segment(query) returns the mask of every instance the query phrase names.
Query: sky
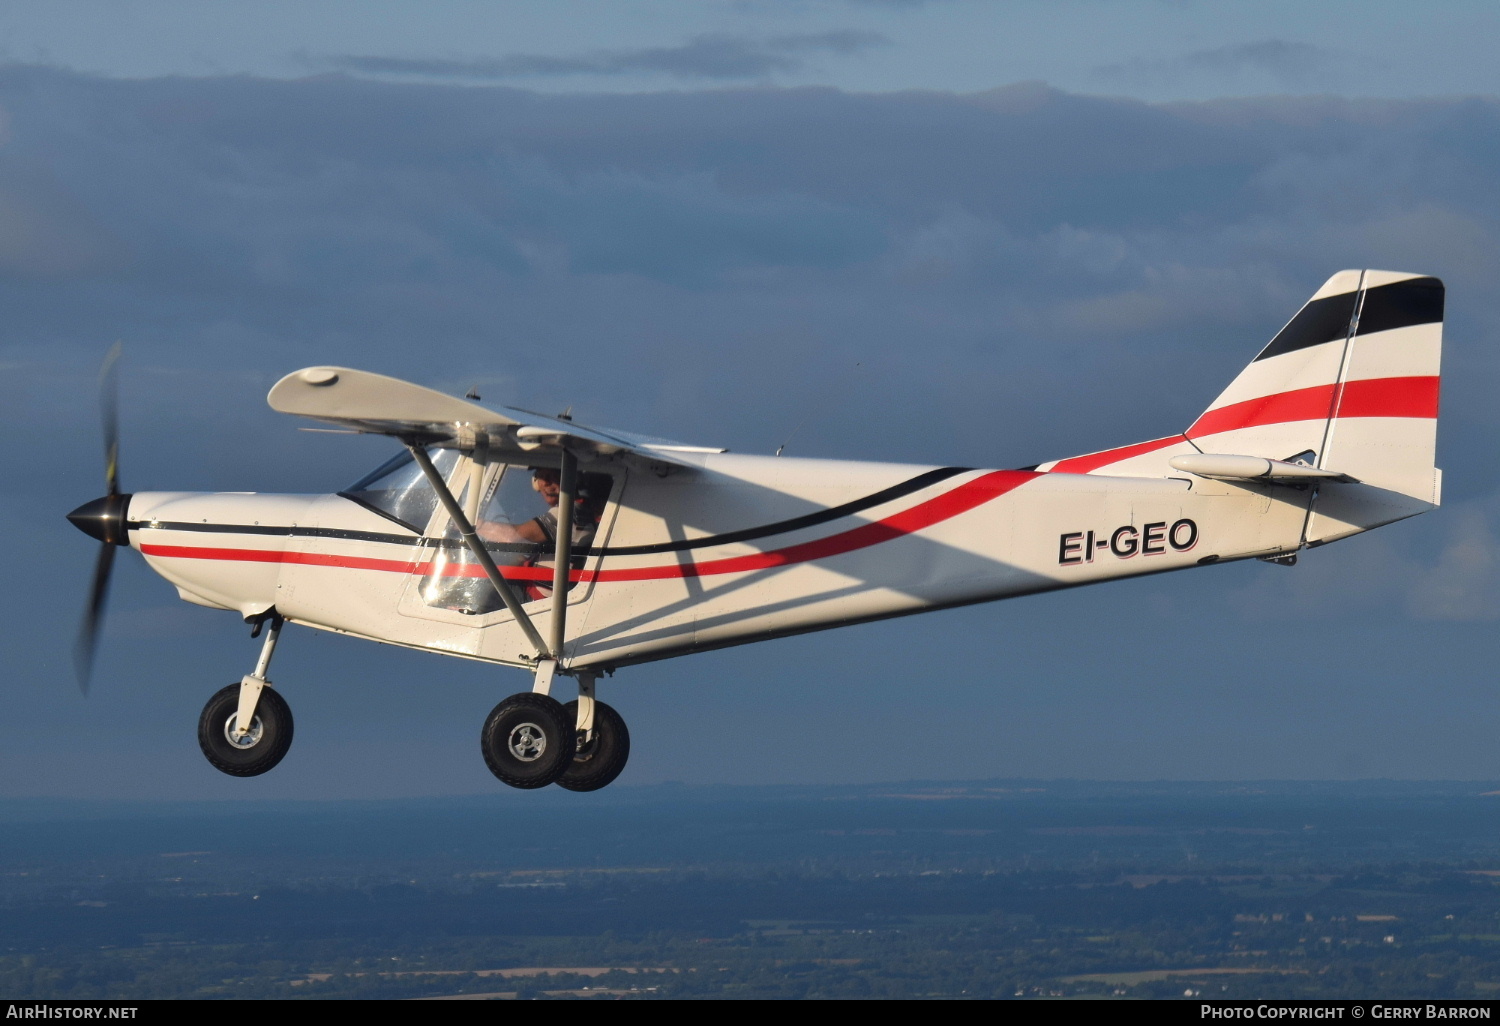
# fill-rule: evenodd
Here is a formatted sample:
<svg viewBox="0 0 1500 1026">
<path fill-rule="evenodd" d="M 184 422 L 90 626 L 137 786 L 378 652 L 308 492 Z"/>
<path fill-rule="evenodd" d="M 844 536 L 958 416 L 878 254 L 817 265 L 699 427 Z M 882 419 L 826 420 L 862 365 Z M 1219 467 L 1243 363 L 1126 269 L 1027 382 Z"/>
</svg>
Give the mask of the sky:
<svg viewBox="0 0 1500 1026">
<path fill-rule="evenodd" d="M 1242 563 L 868 625 L 631 668 L 600 687 L 632 728 L 630 783 L 814 783 L 991 778 L 1497 778 L 1494 634 L 1500 615 L 1500 461 L 1495 455 L 1500 84 L 1489 51 L 1500 16 L 1491 5 L 901 2 L 663 3 L 0 3 L 0 425 L 0 524 L 21 555 L 0 605 L 9 715 L 0 719 L 0 797 L 221 799 L 395 797 L 504 791 L 485 769 L 475 741 L 488 708 L 529 683 L 524 674 L 297 629 L 286 631 L 270 675 L 297 715 L 297 740 L 283 765 L 253 781 L 221 777 L 196 750 L 202 702 L 252 667 L 258 646 L 234 616 L 185 605 L 131 553 L 120 560 L 92 695 L 73 684 L 69 651 L 97 550 L 62 515 L 103 491 L 95 378 L 106 348 L 122 340 L 122 474 L 125 490 L 336 491 L 389 455 L 389 441 L 305 433 L 264 406 L 270 383 L 306 364 L 347 364 L 537 410 L 572 408 L 581 422 L 758 452 L 925 464 L 1015 467 L 1181 431 L 1334 270 L 1377 266 L 1441 276 L 1450 287 L 1439 459 L 1446 472 L 1442 510 L 1306 555 L 1296 568 Z"/>
</svg>

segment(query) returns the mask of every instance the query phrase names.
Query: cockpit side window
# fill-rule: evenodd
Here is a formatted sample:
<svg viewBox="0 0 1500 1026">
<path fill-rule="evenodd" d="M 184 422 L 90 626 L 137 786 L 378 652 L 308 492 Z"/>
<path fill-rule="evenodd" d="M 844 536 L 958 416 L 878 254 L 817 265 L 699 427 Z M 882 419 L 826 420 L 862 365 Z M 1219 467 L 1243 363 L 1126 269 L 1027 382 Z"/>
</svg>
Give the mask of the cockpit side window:
<svg viewBox="0 0 1500 1026">
<path fill-rule="evenodd" d="M 532 477 L 527 468 L 519 466 L 505 466 L 498 485 L 493 490 L 479 519 L 484 522 L 519 525 L 545 512 L 546 506 L 532 485 Z"/>
<path fill-rule="evenodd" d="M 556 520 L 535 484 L 532 469 L 518 464 L 498 467 L 498 474 L 490 479 L 476 526 L 496 566 L 524 568 L 512 581 L 523 602 L 546 598 L 551 594 L 553 540 Z M 421 598 L 427 605 L 479 616 L 503 608 L 501 599 L 450 523 L 444 539 L 433 544 L 431 560 L 420 587 Z M 611 475 L 597 473 L 580 473 L 574 520 L 574 569 L 583 569 L 613 486 Z M 518 529 L 534 523 L 537 529 L 528 532 L 541 540 L 531 540 Z"/>
<path fill-rule="evenodd" d="M 473 615 L 491 613 L 503 607 L 502 601 L 480 566 L 473 558 L 452 522 L 448 521 L 443 538 L 432 546 L 428 572 L 420 585 L 420 593 L 425 604 Z M 544 506 L 531 487 L 529 474 L 523 468 L 501 465 L 491 477 L 477 523 L 515 525 L 526 521 Z M 500 568 L 530 565 L 541 546 L 516 538 L 509 542 L 484 541 L 491 557 Z M 459 504 L 468 506 L 466 490 Z"/>
<path fill-rule="evenodd" d="M 438 505 L 437 496 L 408 451 L 402 451 L 338 494 L 418 534 L 423 533 Z M 436 469 L 446 480 L 459 460 L 459 452 L 451 449 L 428 450 Z"/>
</svg>

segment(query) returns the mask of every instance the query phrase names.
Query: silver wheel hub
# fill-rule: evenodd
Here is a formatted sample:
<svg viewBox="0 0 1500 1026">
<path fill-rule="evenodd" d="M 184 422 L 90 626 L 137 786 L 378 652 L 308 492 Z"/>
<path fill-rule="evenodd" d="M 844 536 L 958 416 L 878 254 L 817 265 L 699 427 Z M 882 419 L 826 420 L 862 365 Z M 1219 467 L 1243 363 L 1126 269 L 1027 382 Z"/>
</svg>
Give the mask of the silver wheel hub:
<svg viewBox="0 0 1500 1026">
<path fill-rule="evenodd" d="M 534 723 L 527 722 L 518 725 L 511 731 L 508 740 L 508 749 L 515 758 L 523 762 L 531 763 L 542 757 L 548 747 L 545 734 L 541 727 Z"/>
<path fill-rule="evenodd" d="M 237 712 L 226 720 L 224 728 L 224 735 L 230 745 L 239 749 L 247 749 L 252 748 L 261 741 L 264 731 L 263 723 L 259 716 L 252 717 L 250 728 L 243 736 L 236 736 Z"/>
</svg>

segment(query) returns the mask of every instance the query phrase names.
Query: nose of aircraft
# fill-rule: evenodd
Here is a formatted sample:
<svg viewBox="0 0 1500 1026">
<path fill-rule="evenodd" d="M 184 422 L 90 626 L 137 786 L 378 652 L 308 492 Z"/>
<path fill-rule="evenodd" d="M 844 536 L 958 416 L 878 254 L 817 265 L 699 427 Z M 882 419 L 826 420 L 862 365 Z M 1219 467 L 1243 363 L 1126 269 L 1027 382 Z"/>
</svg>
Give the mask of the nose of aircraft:
<svg viewBox="0 0 1500 1026">
<path fill-rule="evenodd" d="M 77 528 L 100 542 L 123 546 L 129 544 L 125 523 L 125 517 L 131 497 L 129 493 L 114 493 L 91 501 L 80 506 L 67 515 L 67 519 Z"/>
</svg>

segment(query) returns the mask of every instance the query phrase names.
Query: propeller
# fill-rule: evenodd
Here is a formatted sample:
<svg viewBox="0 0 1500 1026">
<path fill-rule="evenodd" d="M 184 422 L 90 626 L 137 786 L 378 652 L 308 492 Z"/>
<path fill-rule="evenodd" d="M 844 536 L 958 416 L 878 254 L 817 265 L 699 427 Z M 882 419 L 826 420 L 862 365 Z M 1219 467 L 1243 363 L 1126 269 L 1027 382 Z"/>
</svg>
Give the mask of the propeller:
<svg viewBox="0 0 1500 1026">
<path fill-rule="evenodd" d="M 108 352 L 100 370 L 100 404 L 104 445 L 106 495 L 79 507 L 67 515 L 68 520 L 85 533 L 103 543 L 96 563 L 90 592 L 74 647 L 74 664 L 81 691 L 87 696 L 100 631 L 107 600 L 109 582 L 117 546 L 129 545 L 125 521 L 131 495 L 119 491 L 118 454 L 118 363 L 123 349 L 118 341 Z"/>
</svg>

